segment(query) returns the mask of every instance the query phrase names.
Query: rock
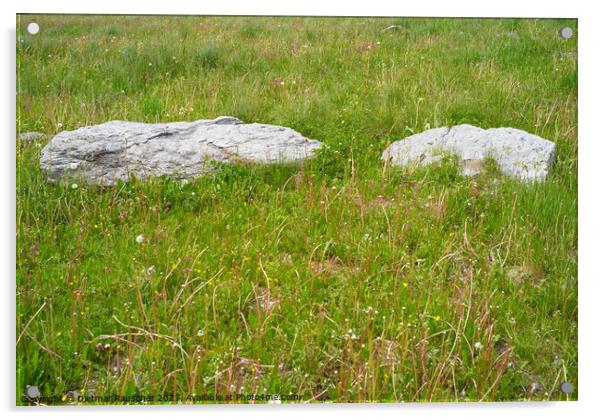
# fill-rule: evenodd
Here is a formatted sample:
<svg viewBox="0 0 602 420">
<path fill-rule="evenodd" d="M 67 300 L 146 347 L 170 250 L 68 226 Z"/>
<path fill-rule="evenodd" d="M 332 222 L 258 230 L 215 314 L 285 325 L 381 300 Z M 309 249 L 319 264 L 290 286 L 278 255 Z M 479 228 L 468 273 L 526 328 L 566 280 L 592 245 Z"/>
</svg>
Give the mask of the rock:
<svg viewBox="0 0 602 420">
<path fill-rule="evenodd" d="M 406 166 L 415 163 L 424 165 L 440 160 L 442 153 L 452 153 L 458 155 L 465 176 L 475 175 L 481 171 L 485 159 L 491 158 L 496 161 L 501 172 L 506 175 L 525 181 L 540 181 L 545 179 L 555 159 L 555 143 L 524 131 L 512 128 L 492 128 L 486 130 L 466 124 L 449 128 L 445 127 L 432 129 L 410 136 L 404 139 L 393 143 L 383 152 L 382 159 L 386 161 L 390 160 L 393 165 Z"/>
<path fill-rule="evenodd" d="M 26 133 L 21 133 L 18 138 L 20 142 L 26 142 L 38 140 L 46 136 L 44 135 L 46 134 L 39 132 L 24 132 Z"/>
<path fill-rule="evenodd" d="M 93 184 L 113 185 L 119 180 L 128 181 L 130 174 L 140 179 L 157 176 L 167 175 L 180 179 L 192 178 L 214 169 L 213 162 L 233 163 L 242 161 L 264 163 L 291 162 L 309 158 L 322 145 L 319 141 L 308 139 L 290 128 L 255 123 L 245 124 L 233 117 L 220 117 L 213 120 L 200 120 L 193 122 L 180 122 L 152 124 L 118 121 L 112 121 L 102 124 L 59 133 L 41 151 L 40 165 L 53 182 L 65 178 L 81 178 Z"/>
</svg>

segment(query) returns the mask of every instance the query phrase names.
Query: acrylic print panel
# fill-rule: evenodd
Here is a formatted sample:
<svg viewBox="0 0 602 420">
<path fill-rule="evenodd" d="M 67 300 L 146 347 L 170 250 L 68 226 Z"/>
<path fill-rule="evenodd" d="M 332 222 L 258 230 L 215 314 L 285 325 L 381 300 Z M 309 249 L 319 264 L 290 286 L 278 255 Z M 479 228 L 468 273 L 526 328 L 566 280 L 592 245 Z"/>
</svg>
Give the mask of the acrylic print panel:
<svg viewBox="0 0 602 420">
<path fill-rule="evenodd" d="M 577 21 L 573 19 L 518 19 L 17 15 L 17 159 L 16 404 L 22 405 L 191 404 L 532 401 L 577 400 Z"/>
</svg>

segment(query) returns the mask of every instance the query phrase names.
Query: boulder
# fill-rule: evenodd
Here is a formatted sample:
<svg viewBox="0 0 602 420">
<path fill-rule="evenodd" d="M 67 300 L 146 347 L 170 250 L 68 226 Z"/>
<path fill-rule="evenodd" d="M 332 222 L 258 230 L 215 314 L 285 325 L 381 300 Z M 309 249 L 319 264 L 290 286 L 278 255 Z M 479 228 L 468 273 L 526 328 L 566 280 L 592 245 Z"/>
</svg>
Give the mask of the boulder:
<svg viewBox="0 0 602 420">
<path fill-rule="evenodd" d="M 180 122 L 153 124 L 119 121 L 112 121 L 71 131 L 64 131 L 56 135 L 42 150 L 40 162 L 41 167 L 53 182 L 65 178 L 79 178 L 93 184 L 112 186 L 119 180 L 128 181 L 131 174 L 140 179 L 164 175 L 168 175 L 178 179 L 189 179 L 215 169 L 215 162 L 231 163 L 242 162 L 274 163 L 299 161 L 309 157 L 322 145 L 319 141 L 308 139 L 292 129 L 280 126 L 253 123 L 245 124 L 233 117 L 220 117 L 213 120 L 200 120 L 193 122 Z"/>
<path fill-rule="evenodd" d="M 28 142 L 37 140 L 41 139 L 45 137 L 45 134 L 40 132 L 24 132 L 26 133 L 21 133 L 17 139 L 21 142 Z"/>
<path fill-rule="evenodd" d="M 442 154 L 449 153 L 457 155 L 464 174 L 468 176 L 479 173 L 482 169 L 484 161 L 488 158 L 495 160 L 501 172 L 506 175 L 525 181 L 540 181 L 545 179 L 555 160 L 555 144 L 550 141 L 518 129 L 510 128 L 497 128 L 483 129 L 470 125 L 464 124 L 449 128 L 445 127 L 431 129 L 392 143 L 382 154 L 382 159 L 398 166 L 405 166 L 413 164 L 426 165 L 442 159 Z"/>
</svg>

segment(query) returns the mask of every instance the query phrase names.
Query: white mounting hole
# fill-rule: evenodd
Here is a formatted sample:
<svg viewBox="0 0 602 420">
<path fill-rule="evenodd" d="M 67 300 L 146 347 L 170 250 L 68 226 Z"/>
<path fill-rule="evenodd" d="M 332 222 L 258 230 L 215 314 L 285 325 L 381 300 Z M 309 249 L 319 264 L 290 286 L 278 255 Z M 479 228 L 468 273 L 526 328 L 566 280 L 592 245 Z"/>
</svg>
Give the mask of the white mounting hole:
<svg viewBox="0 0 602 420">
<path fill-rule="evenodd" d="M 565 27 L 560 30 L 560 36 L 565 39 L 568 39 L 572 37 L 573 33 L 573 32 L 572 28 L 569 27 Z"/>
<path fill-rule="evenodd" d="M 35 22 L 32 22 L 27 25 L 27 32 L 32 35 L 36 35 L 39 31 L 40 29 L 39 25 Z"/>
</svg>

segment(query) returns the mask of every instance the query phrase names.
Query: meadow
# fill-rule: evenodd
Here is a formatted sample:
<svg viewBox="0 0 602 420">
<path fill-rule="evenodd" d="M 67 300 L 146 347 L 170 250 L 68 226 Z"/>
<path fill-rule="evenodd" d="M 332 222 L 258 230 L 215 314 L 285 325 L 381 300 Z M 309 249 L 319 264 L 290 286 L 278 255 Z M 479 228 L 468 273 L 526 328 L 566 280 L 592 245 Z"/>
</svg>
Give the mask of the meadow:
<svg viewBox="0 0 602 420">
<path fill-rule="evenodd" d="M 60 404 L 78 404 L 78 396 L 135 395 L 167 396 L 156 403 L 187 403 L 194 395 L 274 394 L 299 396 L 295 402 L 507 401 L 577 399 L 577 20 L 375 18 L 90 16 L 20 15 L 17 22 L 17 132 L 40 131 L 49 134 L 116 119 L 147 122 L 188 121 L 231 115 L 244 121 L 284 125 L 327 145 L 316 157 L 299 165 L 224 165 L 220 171 L 185 184 L 166 178 L 131 182 L 111 188 L 69 183 L 50 184 L 39 168 L 40 150 L 48 140 L 16 143 L 16 330 L 16 399 L 20 405 L 27 385 L 38 386 L 43 396 L 60 395 Z M 384 164 L 379 157 L 389 143 L 425 129 L 462 123 L 485 127 L 516 127 L 556 142 L 557 161 L 546 182 L 526 184 L 501 176 L 493 165 L 478 177 L 462 178 L 452 156 L 436 166 L 403 170 Z M 33 20 L 41 26 L 38 35 L 29 35 L 24 28 Z M 557 33 L 564 26 L 572 27 L 576 35 L 564 40 Z M 576 386 L 568 395 L 559 390 L 563 381 Z"/>
</svg>

